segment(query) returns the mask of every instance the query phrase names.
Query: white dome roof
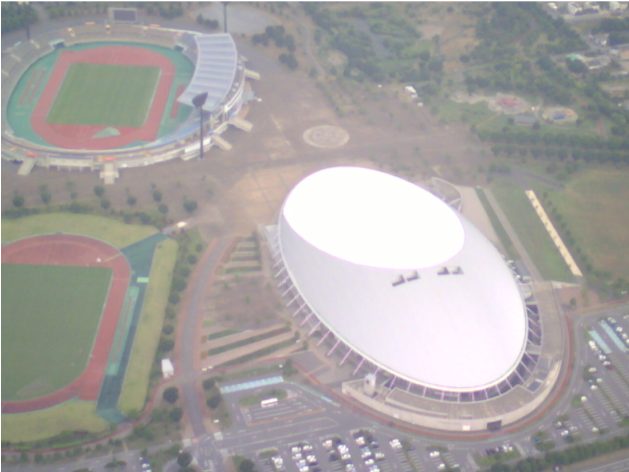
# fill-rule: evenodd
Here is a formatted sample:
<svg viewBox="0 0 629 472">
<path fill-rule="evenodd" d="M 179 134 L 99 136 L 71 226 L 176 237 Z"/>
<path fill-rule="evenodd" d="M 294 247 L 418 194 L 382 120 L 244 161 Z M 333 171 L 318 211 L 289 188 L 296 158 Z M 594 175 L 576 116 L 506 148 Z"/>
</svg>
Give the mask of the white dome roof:
<svg viewBox="0 0 629 472">
<path fill-rule="evenodd" d="M 484 388 L 504 380 L 519 363 L 526 343 L 527 323 L 525 307 L 512 274 L 498 251 L 472 224 L 426 191 L 400 179 L 372 170 L 345 167 L 327 169 L 311 175 L 297 185 L 286 200 L 279 222 L 280 247 L 284 263 L 294 285 L 325 326 L 357 352 L 375 364 L 401 378 L 435 388 L 462 391 Z M 403 228 L 414 234 L 413 239 L 399 236 Z M 387 212 L 387 205 L 403 207 L 402 213 L 394 208 Z M 449 275 L 438 275 L 444 266 L 449 268 Z M 424 228 L 430 236 L 423 235 L 419 228 Z M 403 277 L 404 283 L 393 285 Z"/>
<path fill-rule="evenodd" d="M 462 248 L 464 240 L 463 228 L 456 214 L 450 207 L 434 196 L 411 183 L 394 176 L 366 168 L 346 167 L 334 167 L 317 172 L 305 178 L 290 194 L 284 206 L 284 215 L 291 227 L 308 242 L 322 251 L 346 261 L 368 266 L 395 269 L 415 269 L 434 266 L 450 258 Z"/>
</svg>

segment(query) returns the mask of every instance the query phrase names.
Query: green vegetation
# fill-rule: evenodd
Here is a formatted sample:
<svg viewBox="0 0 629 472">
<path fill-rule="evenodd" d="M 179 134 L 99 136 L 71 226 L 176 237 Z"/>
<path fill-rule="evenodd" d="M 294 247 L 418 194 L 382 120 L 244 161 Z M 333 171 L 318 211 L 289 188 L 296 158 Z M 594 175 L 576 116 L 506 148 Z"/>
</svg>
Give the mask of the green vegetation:
<svg viewBox="0 0 629 472">
<path fill-rule="evenodd" d="M 38 18 L 37 14 L 32 5 L 28 4 L 21 4 L 17 2 L 2 2 L 1 9 L 1 33 L 3 34 L 25 27 L 26 23 L 31 24 L 37 22 Z"/>
<path fill-rule="evenodd" d="M 118 127 L 141 127 L 145 122 L 155 91 L 160 74 L 160 68 L 143 66 L 77 63 L 70 66 L 46 120 L 49 124 L 92 125 Z"/>
<path fill-rule="evenodd" d="M 284 399 L 288 396 L 286 390 L 273 388 L 273 389 L 259 393 L 259 394 L 241 397 L 239 401 L 240 405 L 244 406 L 248 406 L 259 405 L 261 401 L 272 398 L 276 398 L 279 400 Z"/>
<path fill-rule="evenodd" d="M 2 264 L 2 290 L 3 294 L 2 325 L 2 400 L 23 400 L 43 396 L 58 390 L 71 382 L 80 375 L 88 361 L 102 313 L 111 278 L 112 270 L 106 267 L 55 266 L 22 264 Z"/>
<path fill-rule="evenodd" d="M 482 467 L 490 467 L 496 464 L 500 464 L 520 457 L 520 454 L 517 449 L 513 449 L 512 451 L 508 452 L 499 452 L 495 454 L 488 456 L 481 456 L 475 452 L 474 459 L 477 464 Z"/>
<path fill-rule="evenodd" d="M 597 277 L 602 283 L 604 289 L 614 291 L 614 277 L 629 280 L 629 234 L 626 230 L 629 226 L 629 210 L 626 204 L 629 198 L 628 174 L 627 170 L 595 169 L 582 172 L 572 178 L 566 185 L 566 189 L 560 192 L 548 190 L 549 197 L 563 216 L 579 250 L 575 256 L 579 262 L 578 252 L 588 253 L 592 269 L 602 271 Z M 580 263 L 581 269 L 588 274 L 588 262 Z M 592 275 L 598 275 L 592 271 Z"/>
<path fill-rule="evenodd" d="M 71 401 L 43 410 L 33 412 L 16 414 L 3 414 L 1 418 L 2 426 L 2 439 L 3 443 L 10 441 L 14 443 L 19 442 L 31 442 L 53 437 L 63 432 L 76 430 L 94 433 L 101 433 L 108 430 L 108 423 L 95 413 L 96 402 Z"/>
<path fill-rule="evenodd" d="M 210 341 L 224 337 L 241 332 L 240 330 L 234 329 L 227 329 L 210 334 L 207 336 L 207 340 Z"/>
<path fill-rule="evenodd" d="M 285 348 L 295 344 L 295 339 L 289 339 L 272 345 L 234 359 L 221 364 L 215 367 L 226 367 L 246 363 L 258 358 L 263 357 L 281 349 Z"/>
<path fill-rule="evenodd" d="M 30 236 L 54 233 L 60 231 L 70 234 L 75 234 L 87 236 L 104 241 L 119 249 L 141 240 L 157 232 L 157 228 L 149 226 L 130 225 L 105 217 L 89 215 L 80 215 L 68 213 L 48 213 L 50 214 L 33 215 L 13 220 L 3 219 L 1 230 L 3 244 Z"/>
<path fill-rule="evenodd" d="M 125 413 L 134 410 L 141 411 L 144 407 L 151 371 L 152 361 L 156 355 L 167 304 L 167 299 L 171 284 L 178 246 L 174 240 L 169 239 L 161 242 L 156 247 L 151 268 L 148 287 L 145 295 L 145 299 L 137 329 L 118 404 L 119 409 Z"/>
<path fill-rule="evenodd" d="M 273 337 L 290 331 L 291 328 L 283 327 L 264 333 L 259 334 L 248 338 L 233 342 L 225 345 L 210 349 L 207 351 L 208 356 L 212 356 L 231 350 L 237 349 L 237 348 Z"/>
<path fill-rule="evenodd" d="M 523 190 L 504 183 L 492 189 L 492 190 L 503 210 L 509 219 L 518 236 L 544 279 L 560 281 L 572 281 L 573 277 L 566 264 Z"/>
<path fill-rule="evenodd" d="M 560 451 L 549 451 L 545 447 L 541 450 L 547 450 L 543 457 L 530 457 L 523 459 L 512 465 L 508 464 L 498 464 L 491 467 L 490 472 L 517 472 L 521 471 L 536 472 L 548 470 L 556 464 L 567 465 L 572 464 L 615 451 L 629 449 L 629 434 L 624 434 L 609 439 L 605 441 L 599 441 L 586 444 L 580 444 L 566 448 Z M 545 440 L 542 445 L 551 442 Z"/>
<path fill-rule="evenodd" d="M 515 260 L 521 257 L 513 245 L 511 240 L 487 198 L 482 188 L 476 188 L 476 192 L 495 231 L 499 239 L 509 258 Z"/>
</svg>

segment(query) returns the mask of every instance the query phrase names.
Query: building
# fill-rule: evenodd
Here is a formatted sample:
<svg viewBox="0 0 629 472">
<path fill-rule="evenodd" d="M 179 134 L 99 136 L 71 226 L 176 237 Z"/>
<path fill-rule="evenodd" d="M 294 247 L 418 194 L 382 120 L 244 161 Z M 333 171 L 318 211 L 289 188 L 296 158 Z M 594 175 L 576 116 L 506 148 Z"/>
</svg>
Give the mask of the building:
<svg viewBox="0 0 629 472">
<path fill-rule="evenodd" d="M 416 424 L 442 429 L 468 431 L 496 428 L 532 412 L 553 387 L 561 364 L 561 354 L 556 348 L 549 352 L 542 341 L 544 328 L 532 288 L 519 282 L 520 276 L 476 227 L 444 202 L 419 186 L 379 171 L 353 167 L 335 167 L 316 172 L 299 183 L 286 198 L 276 226 L 265 228 L 275 263 L 275 275 L 283 296 L 299 323 L 318 346 L 340 359 L 340 365 L 351 366 L 352 377 L 342 385 L 344 393 L 383 413 Z M 367 374 L 373 375 L 373 382 L 364 382 Z M 561 329 L 556 326 L 548 327 L 553 332 Z"/>
<path fill-rule="evenodd" d="M 514 124 L 521 126 L 533 126 L 536 122 L 537 124 L 537 118 L 533 115 L 523 114 L 519 114 L 514 116 Z"/>
</svg>

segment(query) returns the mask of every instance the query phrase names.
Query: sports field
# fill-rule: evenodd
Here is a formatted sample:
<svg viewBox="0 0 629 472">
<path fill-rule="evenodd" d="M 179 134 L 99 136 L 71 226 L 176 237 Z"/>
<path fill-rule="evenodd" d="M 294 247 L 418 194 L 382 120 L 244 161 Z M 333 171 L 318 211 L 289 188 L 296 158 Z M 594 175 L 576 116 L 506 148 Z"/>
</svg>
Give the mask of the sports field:
<svg viewBox="0 0 629 472">
<path fill-rule="evenodd" d="M 1 280 L 2 284 L 2 400 L 24 400 L 50 394 L 67 385 L 81 374 L 88 362 L 110 284 L 112 271 L 110 267 L 94 267 L 16 264 L 2 264 Z"/>
<path fill-rule="evenodd" d="M 113 127 L 140 127 L 145 123 L 155 92 L 160 73 L 160 67 L 125 65 L 75 63 L 70 66 L 48 115 L 47 122 L 51 124 L 78 125 L 89 125 Z"/>
</svg>

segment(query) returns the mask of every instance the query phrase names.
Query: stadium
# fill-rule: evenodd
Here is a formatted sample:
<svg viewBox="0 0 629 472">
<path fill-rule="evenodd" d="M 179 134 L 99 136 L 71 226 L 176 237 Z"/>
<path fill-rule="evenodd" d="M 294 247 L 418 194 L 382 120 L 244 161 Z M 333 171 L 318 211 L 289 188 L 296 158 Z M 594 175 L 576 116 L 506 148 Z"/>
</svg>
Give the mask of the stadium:
<svg viewBox="0 0 629 472">
<path fill-rule="evenodd" d="M 416 425 L 451 431 L 496 430 L 533 412 L 550 393 L 559 375 L 563 355 L 562 324 L 549 286 L 524 283 L 511 261 L 506 261 L 480 230 L 442 200 L 417 185 L 379 171 L 353 167 L 334 167 L 311 174 L 294 187 L 284 202 L 277 225 L 264 228 L 273 256 L 275 278 L 293 317 L 327 356 L 336 358 L 339 366 L 349 366 L 350 378 L 343 383 L 343 393 L 380 412 Z"/>
<path fill-rule="evenodd" d="M 246 78 L 259 79 L 259 74 L 247 69 L 231 35 L 226 33 L 207 34 L 162 28 L 157 25 L 145 26 L 116 21 L 113 14 L 108 24 L 83 24 L 70 28 L 48 32 L 36 38 L 15 44 L 2 57 L 2 158 L 21 164 L 19 175 L 28 175 L 34 166 L 59 169 L 99 171 L 106 183 L 113 183 L 121 169 L 144 166 L 173 159 L 188 160 L 199 156 L 201 121 L 204 149 L 216 146 L 228 151 L 232 145 L 220 136 L 230 125 L 246 131 L 250 131 L 253 125 L 244 119 L 254 94 Z M 205 93 L 208 99 L 201 106 L 203 117 L 196 109 L 192 99 Z"/>
</svg>

